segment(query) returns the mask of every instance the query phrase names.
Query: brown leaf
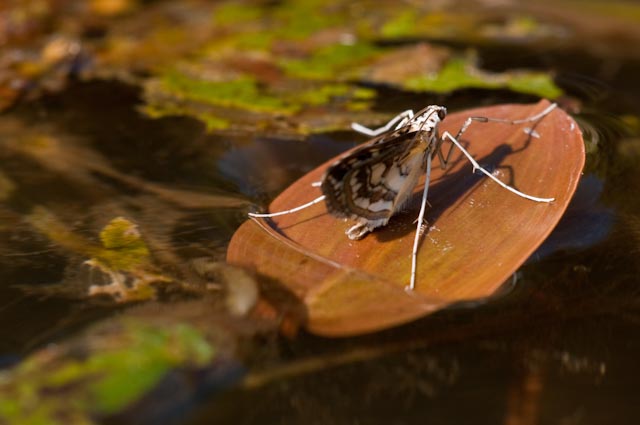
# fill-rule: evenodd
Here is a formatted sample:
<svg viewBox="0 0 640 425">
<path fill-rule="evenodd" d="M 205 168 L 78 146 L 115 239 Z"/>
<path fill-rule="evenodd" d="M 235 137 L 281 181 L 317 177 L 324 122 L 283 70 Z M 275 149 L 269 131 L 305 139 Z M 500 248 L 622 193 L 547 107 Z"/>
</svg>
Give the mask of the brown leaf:
<svg viewBox="0 0 640 425">
<path fill-rule="evenodd" d="M 375 331 L 408 322 L 455 302 L 479 299 L 491 296 L 546 238 L 562 216 L 576 188 L 584 163 L 584 146 L 580 130 L 574 120 L 558 108 L 537 123 L 514 125 L 495 123 L 473 123 L 462 137 L 462 142 L 481 165 L 495 168 L 495 174 L 502 180 L 531 195 L 556 198 L 551 204 L 533 202 L 510 193 L 485 177 L 472 173 L 472 166 L 456 150 L 446 171 L 441 170 L 435 161 L 429 195 L 430 207 L 425 215 L 430 225 L 419 247 L 416 291 L 404 291 L 410 276 L 411 252 L 422 187 L 417 187 L 413 200 L 403 212 L 392 218 L 389 224 L 359 241 L 351 241 L 343 233 L 353 224 L 327 214 L 323 202 L 299 212 L 266 220 L 249 220 L 240 227 L 230 243 L 227 257 L 229 262 L 251 268 L 264 275 L 284 283 L 303 301 L 308 310 L 308 330 L 324 336 L 345 336 Z M 455 134 L 467 117 L 472 116 L 518 119 L 540 113 L 550 103 L 542 101 L 535 105 L 501 105 L 450 114 L 440 127 Z M 274 212 L 289 209 L 307 202 L 320 195 L 320 190 L 311 186 L 311 182 L 319 181 L 331 160 L 301 178 L 274 200 L 268 211 Z M 533 127 L 533 137 L 527 134 L 525 127 Z"/>
</svg>

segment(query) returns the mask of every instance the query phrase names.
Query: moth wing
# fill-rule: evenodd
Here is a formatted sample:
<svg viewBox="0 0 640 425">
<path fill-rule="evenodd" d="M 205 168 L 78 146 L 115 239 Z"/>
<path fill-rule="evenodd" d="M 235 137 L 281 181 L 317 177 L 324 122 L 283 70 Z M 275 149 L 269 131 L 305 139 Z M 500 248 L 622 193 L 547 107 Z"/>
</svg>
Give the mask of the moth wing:
<svg viewBox="0 0 640 425">
<path fill-rule="evenodd" d="M 330 213 L 338 217 L 345 217 L 373 223 L 372 227 L 384 225 L 393 214 L 397 211 L 412 192 L 417 182 L 423 168 L 426 150 L 415 132 L 400 134 L 393 132 L 373 140 L 338 160 L 327 169 L 321 187 L 325 197 L 325 202 Z"/>
</svg>

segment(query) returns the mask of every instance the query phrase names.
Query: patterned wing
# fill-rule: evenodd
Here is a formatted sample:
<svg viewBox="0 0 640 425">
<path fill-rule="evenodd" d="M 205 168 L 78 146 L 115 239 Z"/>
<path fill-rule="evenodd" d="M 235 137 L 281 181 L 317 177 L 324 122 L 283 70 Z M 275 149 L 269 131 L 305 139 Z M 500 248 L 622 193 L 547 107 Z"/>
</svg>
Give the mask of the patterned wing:
<svg viewBox="0 0 640 425">
<path fill-rule="evenodd" d="M 426 156 L 429 152 L 429 143 L 425 143 L 421 137 L 416 137 L 416 132 L 395 131 L 381 136 L 338 160 L 328 168 L 321 185 L 328 211 L 335 216 L 355 219 L 366 227 L 367 231 L 386 224 L 391 216 L 398 211 L 411 194 L 424 168 Z"/>
</svg>

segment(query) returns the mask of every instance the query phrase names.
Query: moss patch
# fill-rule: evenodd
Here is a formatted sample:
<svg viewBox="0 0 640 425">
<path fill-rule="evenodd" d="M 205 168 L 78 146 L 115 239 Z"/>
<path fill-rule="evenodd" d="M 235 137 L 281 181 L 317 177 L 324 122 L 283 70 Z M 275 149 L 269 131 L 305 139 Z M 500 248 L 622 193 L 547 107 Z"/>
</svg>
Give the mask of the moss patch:
<svg viewBox="0 0 640 425">
<path fill-rule="evenodd" d="M 550 99 L 554 99 L 562 94 L 562 90 L 555 84 L 550 76 L 544 73 L 533 72 L 491 73 L 477 69 L 468 59 L 462 58 L 449 60 L 440 71 L 433 75 L 425 75 L 417 76 L 406 81 L 405 88 L 417 91 L 426 91 L 444 93 L 467 88 L 480 88 L 489 89 L 508 88 L 514 91 L 536 95 Z"/>
</svg>

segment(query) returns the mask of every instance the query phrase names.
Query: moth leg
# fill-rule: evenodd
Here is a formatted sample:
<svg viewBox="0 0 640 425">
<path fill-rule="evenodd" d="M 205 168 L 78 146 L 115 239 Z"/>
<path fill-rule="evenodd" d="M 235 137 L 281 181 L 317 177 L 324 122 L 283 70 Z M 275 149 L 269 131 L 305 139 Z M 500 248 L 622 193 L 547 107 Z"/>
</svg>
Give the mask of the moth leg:
<svg viewBox="0 0 640 425">
<path fill-rule="evenodd" d="M 442 139 L 448 139 L 463 153 L 473 166 L 473 171 L 478 170 L 507 190 L 521 197 L 538 202 L 550 202 L 554 200 L 554 198 L 543 198 L 537 197 L 523 193 L 499 180 L 490 172 L 480 166 L 466 149 L 460 144 L 456 138 L 452 136 L 449 132 L 445 131 L 442 136 Z M 441 162 L 443 160 L 441 150 L 438 150 L 438 156 Z"/>
<path fill-rule="evenodd" d="M 357 240 L 361 239 L 374 229 L 370 229 L 365 223 L 357 223 L 345 232 L 349 239 L 353 240 Z"/>
<path fill-rule="evenodd" d="M 395 129 L 399 128 L 407 124 L 407 122 L 413 118 L 414 114 L 413 110 L 406 110 L 393 117 L 388 123 L 381 127 L 376 129 L 370 129 L 358 123 L 352 123 L 351 125 L 352 129 L 362 134 L 364 134 L 370 137 L 374 137 L 384 133 L 388 131 L 395 125 Z"/>
<path fill-rule="evenodd" d="M 369 220 L 362 218 L 356 220 L 357 223 L 344 232 L 351 240 L 357 240 L 361 239 L 376 228 L 385 226 L 388 224 L 390 217 L 385 217 L 387 218 L 382 218 L 373 220 Z"/>
<path fill-rule="evenodd" d="M 426 175 L 425 184 L 422 197 L 421 206 L 417 221 L 418 223 L 416 230 L 412 252 L 411 273 L 409 285 L 405 287 L 405 290 L 412 291 L 415 289 L 416 280 L 417 258 L 418 246 L 421 238 L 424 232 L 423 227 L 425 221 L 424 218 L 427 203 L 427 198 L 430 180 L 431 168 L 431 155 L 427 155 L 426 160 Z"/>
<path fill-rule="evenodd" d="M 424 236 L 425 233 L 428 227 L 429 223 L 427 220 L 423 220 L 419 227 L 419 231 L 420 237 Z"/>
<path fill-rule="evenodd" d="M 291 209 L 284 211 L 272 213 L 248 213 L 249 217 L 260 218 L 274 217 L 277 216 L 284 215 L 296 212 L 321 202 L 325 200 L 325 196 L 323 195 L 307 203 Z"/>
<path fill-rule="evenodd" d="M 468 117 L 454 138 L 457 141 L 473 122 L 485 123 L 492 122 L 501 123 L 511 125 L 516 125 L 539 120 L 548 114 L 557 107 L 557 103 L 553 103 L 539 113 L 535 115 L 521 119 L 515 120 L 485 117 Z M 444 134 L 439 145 L 436 149 L 440 163 L 441 168 L 445 169 L 448 163 L 453 150 L 453 145 L 451 145 L 446 155 L 442 154 L 441 144 L 444 139 Z"/>
<path fill-rule="evenodd" d="M 428 220 L 424 219 L 420 225 L 419 224 L 420 237 L 424 236 L 425 233 L 429 224 Z M 426 204 L 429 208 L 432 208 L 432 206 L 428 200 L 427 199 Z M 418 219 L 416 218 L 413 222 L 413 224 L 415 224 L 419 223 Z"/>
</svg>

